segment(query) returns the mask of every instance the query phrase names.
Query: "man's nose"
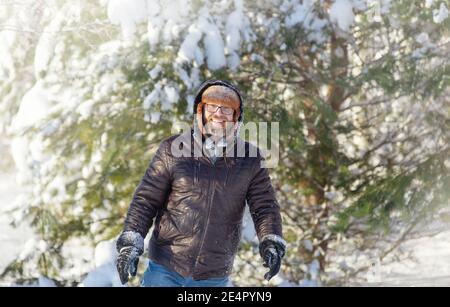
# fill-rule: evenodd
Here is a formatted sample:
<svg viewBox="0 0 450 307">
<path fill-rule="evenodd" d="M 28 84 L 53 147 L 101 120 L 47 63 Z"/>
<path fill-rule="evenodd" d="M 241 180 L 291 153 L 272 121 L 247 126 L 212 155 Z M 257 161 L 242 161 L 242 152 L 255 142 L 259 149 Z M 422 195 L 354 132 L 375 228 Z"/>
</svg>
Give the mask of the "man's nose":
<svg viewBox="0 0 450 307">
<path fill-rule="evenodd" d="M 219 108 L 215 111 L 217 112 L 214 112 L 213 116 L 219 117 L 221 118 L 225 118 L 226 116 L 222 111 L 222 110 L 223 109 Z"/>
</svg>

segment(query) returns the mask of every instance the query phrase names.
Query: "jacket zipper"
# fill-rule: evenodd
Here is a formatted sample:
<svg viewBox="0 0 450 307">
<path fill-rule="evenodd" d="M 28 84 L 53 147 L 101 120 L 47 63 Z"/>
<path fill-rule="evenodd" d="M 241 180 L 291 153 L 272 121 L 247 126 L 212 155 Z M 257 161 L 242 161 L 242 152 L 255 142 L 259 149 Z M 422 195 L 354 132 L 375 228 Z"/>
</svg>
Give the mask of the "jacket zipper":
<svg viewBox="0 0 450 307">
<path fill-rule="evenodd" d="M 195 261 L 193 269 L 193 274 L 197 265 L 201 250 L 202 250 L 204 243 L 210 219 L 210 218 L 212 203 L 214 196 L 216 185 L 216 179 L 215 181 L 216 173 L 216 169 L 215 164 L 211 164 L 213 165 L 213 180 L 212 184 L 210 183 L 208 188 L 208 192 L 207 196 L 211 195 L 208 200 L 208 213 L 206 222 L 204 228 L 204 230 L 201 242 L 195 258 Z M 211 186 L 213 187 L 212 192 L 212 194 L 210 190 L 211 190 Z"/>
</svg>

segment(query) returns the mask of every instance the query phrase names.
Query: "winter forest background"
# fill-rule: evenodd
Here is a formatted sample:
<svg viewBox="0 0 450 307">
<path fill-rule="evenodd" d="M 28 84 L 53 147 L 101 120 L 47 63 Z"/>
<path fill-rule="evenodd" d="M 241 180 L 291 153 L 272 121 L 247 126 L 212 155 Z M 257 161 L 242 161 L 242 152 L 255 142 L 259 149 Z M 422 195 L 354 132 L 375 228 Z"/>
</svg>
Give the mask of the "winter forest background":
<svg viewBox="0 0 450 307">
<path fill-rule="evenodd" d="M 449 223 L 450 169 L 450 33 L 449 2 L 436 0 L 215 0 L 103 0 L 97 1 L 75 0 L 0 0 L 0 285 L 119 286 L 114 267 L 114 240 L 119 233 L 133 193 L 159 142 L 170 135 L 173 122 L 192 122 L 193 96 L 198 85 L 208 78 L 225 78 L 241 88 L 244 97 L 245 121 L 280 121 L 280 163 L 270 173 L 281 206 L 288 249 L 280 275 L 268 284 L 263 279 L 264 273 L 251 220 L 246 214 L 241 247 L 235 263 L 233 285 L 314 286 L 381 284 L 409 274 L 423 278 L 436 274 L 428 281 L 450 278 L 450 258 L 441 262 L 438 255 L 450 255 Z M 420 256 L 431 262 L 417 266 Z M 140 272 L 147 266 L 142 256 Z"/>
</svg>

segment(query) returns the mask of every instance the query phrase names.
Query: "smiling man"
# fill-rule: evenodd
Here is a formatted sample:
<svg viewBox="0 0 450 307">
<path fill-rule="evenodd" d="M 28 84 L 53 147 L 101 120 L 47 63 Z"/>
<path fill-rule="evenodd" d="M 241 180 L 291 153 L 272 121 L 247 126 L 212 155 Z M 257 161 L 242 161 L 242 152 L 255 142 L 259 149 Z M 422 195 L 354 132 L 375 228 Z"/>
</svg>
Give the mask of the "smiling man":
<svg viewBox="0 0 450 307">
<path fill-rule="evenodd" d="M 124 229 L 117 242 L 118 257 L 117 267 L 122 283 L 126 283 L 130 275 L 135 276 L 139 259 L 144 250 L 144 239 L 154 221 L 155 225 L 149 245 L 149 265 L 141 282 L 141 286 L 227 286 L 240 241 L 242 221 L 245 205 L 249 206 L 260 244 L 259 251 L 265 265 L 269 270 L 264 277 L 268 280 L 278 273 L 286 247 L 282 234 L 280 210 L 267 169 L 263 167 L 263 158 L 258 149 L 239 138 L 238 133 L 243 120 L 243 102 L 239 91 L 230 83 L 219 80 L 209 80 L 201 85 L 194 102 L 194 119 L 192 129 L 186 133 L 172 136 L 162 142 L 147 169 L 133 196 L 125 222 Z M 195 148 L 201 148 L 199 155 Z"/>
<path fill-rule="evenodd" d="M 195 136 L 202 135 L 203 141 L 196 143 L 204 146 L 209 157 L 214 163 L 219 156 L 223 155 L 223 149 L 235 145 L 236 137 L 239 128 L 242 121 L 239 121 L 239 117 L 243 118 L 241 114 L 240 96 L 232 88 L 222 85 L 213 85 L 205 89 L 201 96 L 201 102 L 197 104 L 197 125 L 194 121 L 194 126 L 199 128 L 199 132 L 196 131 Z"/>
</svg>

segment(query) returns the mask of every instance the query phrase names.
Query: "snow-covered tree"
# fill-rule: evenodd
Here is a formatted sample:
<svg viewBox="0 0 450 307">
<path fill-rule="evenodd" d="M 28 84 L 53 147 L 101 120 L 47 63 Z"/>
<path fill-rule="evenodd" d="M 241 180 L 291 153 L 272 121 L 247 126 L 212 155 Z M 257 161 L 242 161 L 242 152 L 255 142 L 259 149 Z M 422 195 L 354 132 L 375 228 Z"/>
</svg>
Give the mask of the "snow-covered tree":
<svg viewBox="0 0 450 307">
<path fill-rule="evenodd" d="M 11 3 L 0 17 L 1 53 L 1 129 L 15 137 L 12 147 L 21 182 L 28 188 L 18 200 L 15 221 L 29 220 L 35 228 L 40 240 L 7 269 L 4 275 L 20 274 L 29 278 L 38 271 L 65 284 L 78 281 L 85 272 L 72 267 L 73 275 L 63 275 L 71 262 L 61 254 L 66 243 L 75 238 L 93 245 L 115 237 L 119 232 L 133 192 L 158 143 L 170 134 L 174 122 L 191 122 L 195 88 L 204 80 L 212 77 L 232 80 L 244 93 L 245 121 L 280 122 L 280 164 L 270 172 L 282 207 L 285 235 L 290 247 L 280 276 L 289 284 L 332 284 L 365 268 L 366 261 L 350 265 L 335 262 L 338 256 L 362 250 L 370 264 L 371 257 L 384 258 L 420 224 L 437 215 L 448 200 L 450 106 L 448 102 L 449 23 L 447 5 L 445 1 L 306 0 L 212 1 L 104 0 L 99 3 L 81 0 L 68 3 L 56 0 L 31 2 L 25 11 Z M 233 280 L 238 285 L 254 285 L 262 282 L 263 270 L 255 242 L 251 239 L 242 244 Z M 398 235 L 398 240 L 386 246 L 386 234 Z M 26 12 L 25 17 L 11 12 Z"/>
</svg>

